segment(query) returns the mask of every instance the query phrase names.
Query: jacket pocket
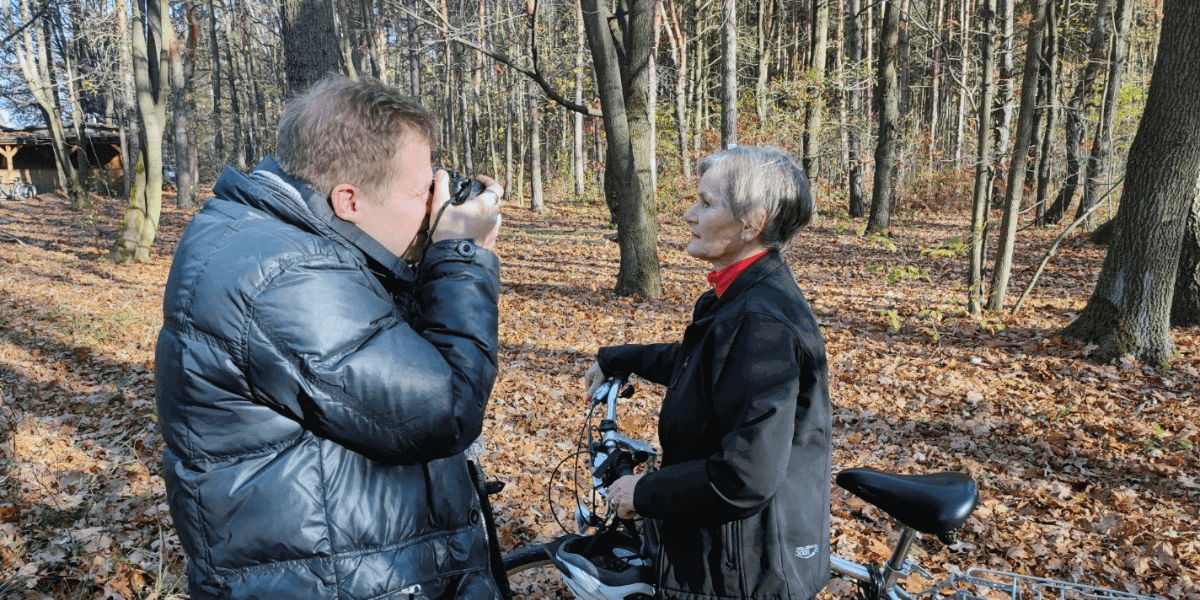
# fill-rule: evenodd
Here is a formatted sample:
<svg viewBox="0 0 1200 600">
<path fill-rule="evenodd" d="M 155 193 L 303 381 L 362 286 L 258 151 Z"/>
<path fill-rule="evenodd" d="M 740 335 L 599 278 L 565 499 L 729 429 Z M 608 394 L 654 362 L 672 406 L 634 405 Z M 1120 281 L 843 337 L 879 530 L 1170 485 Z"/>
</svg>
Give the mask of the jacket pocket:
<svg viewBox="0 0 1200 600">
<path fill-rule="evenodd" d="M 721 531 L 721 542 L 722 566 L 727 586 L 722 595 L 744 597 L 746 593 L 745 571 L 743 563 L 743 545 L 741 521 L 732 521 L 723 525 Z"/>
<path fill-rule="evenodd" d="M 481 516 L 475 501 L 476 497 L 471 482 L 466 461 L 461 454 L 451 457 L 435 460 L 422 465 L 425 477 L 427 502 L 429 509 L 429 524 L 437 530 L 446 530 L 479 523 Z"/>
</svg>

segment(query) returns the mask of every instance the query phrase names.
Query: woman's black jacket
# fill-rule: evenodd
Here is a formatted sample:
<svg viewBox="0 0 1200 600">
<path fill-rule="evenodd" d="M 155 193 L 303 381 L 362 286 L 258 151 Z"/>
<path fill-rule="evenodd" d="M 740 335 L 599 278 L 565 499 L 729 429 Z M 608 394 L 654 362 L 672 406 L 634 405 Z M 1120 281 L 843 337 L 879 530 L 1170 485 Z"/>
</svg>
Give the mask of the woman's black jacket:
<svg viewBox="0 0 1200 600">
<path fill-rule="evenodd" d="M 635 489 L 634 504 L 639 514 L 648 518 L 648 530 L 653 542 L 661 596 L 694 600 L 723 598 L 804 600 L 815 596 L 829 579 L 831 413 L 824 346 L 819 327 L 790 270 L 774 250 L 750 265 L 719 298 L 712 290 L 700 296 L 682 343 L 604 347 L 597 356 L 604 373 L 631 372 L 667 387 L 660 416 L 661 469 L 643 477 Z"/>
</svg>

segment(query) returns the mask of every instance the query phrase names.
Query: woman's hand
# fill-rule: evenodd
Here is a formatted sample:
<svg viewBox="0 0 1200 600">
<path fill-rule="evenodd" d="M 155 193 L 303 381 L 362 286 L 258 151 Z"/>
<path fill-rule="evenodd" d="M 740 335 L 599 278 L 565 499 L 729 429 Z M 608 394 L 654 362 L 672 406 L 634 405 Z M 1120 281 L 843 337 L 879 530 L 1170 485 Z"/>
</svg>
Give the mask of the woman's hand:
<svg viewBox="0 0 1200 600">
<path fill-rule="evenodd" d="M 609 486 L 607 498 L 610 506 L 617 512 L 617 516 L 622 519 L 630 519 L 637 516 L 636 510 L 634 506 L 634 492 L 636 485 L 643 475 L 638 474 L 625 476 L 618 479 Z"/>
<path fill-rule="evenodd" d="M 587 370 L 584 375 L 584 383 L 587 397 L 591 398 L 596 389 L 604 382 L 605 376 L 598 362 L 596 360 Z"/>
</svg>

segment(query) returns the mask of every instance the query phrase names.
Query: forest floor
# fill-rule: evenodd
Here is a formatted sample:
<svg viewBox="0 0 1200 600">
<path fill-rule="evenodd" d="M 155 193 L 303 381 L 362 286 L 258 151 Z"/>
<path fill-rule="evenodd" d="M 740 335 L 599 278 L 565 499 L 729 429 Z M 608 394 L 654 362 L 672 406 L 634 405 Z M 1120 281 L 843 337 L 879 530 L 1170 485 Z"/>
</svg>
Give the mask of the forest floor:
<svg viewBox="0 0 1200 600">
<path fill-rule="evenodd" d="M 966 259 L 958 242 L 967 227 L 966 212 L 948 208 L 899 213 L 890 240 L 861 236 L 862 223 L 829 206 L 785 254 L 825 333 L 834 407 L 834 470 L 859 466 L 904 472 L 967 471 L 980 483 L 981 501 L 953 552 L 932 539 L 913 550 L 936 576 L 952 564 L 984 566 L 1179 599 L 1200 600 L 1200 473 L 1197 468 L 1200 440 L 1200 337 L 1195 330 L 1174 330 L 1179 357 L 1166 369 L 1127 360 L 1101 364 L 1088 358 L 1093 349 L 1055 335 L 1085 306 L 1105 253 L 1079 232 L 1067 238 L 1019 314 L 995 313 L 973 318 L 964 312 Z M 153 351 L 161 319 L 161 295 L 175 246 L 193 211 L 166 206 L 151 261 L 123 266 L 103 260 L 120 224 L 123 202 L 99 197 L 91 215 L 70 211 L 64 198 L 47 194 L 25 203 L 0 202 L 0 598 L 185 598 L 184 556 L 172 527 L 161 476 L 162 441 L 155 421 Z M 581 377 L 600 345 L 679 340 L 695 300 L 706 288 L 707 267 L 684 253 L 687 232 L 679 217 L 691 199 L 661 195 L 660 253 L 664 294 L 653 300 L 616 297 L 612 292 L 619 259 L 601 203 L 551 201 L 544 216 L 508 205 L 498 253 L 502 260 L 500 372 L 486 421 L 486 469 L 508 486 L 494 499 L 504 549 L 547 540 L 561 531 L 554 518 L 570 519 L 570 462 L 551 480 L 555 467 L 574 452 L 584 416 Z M 833 552 L 855 560 L 880 561 L 894 538 L 887 516 L 834 487 L 832 515 Z M 1020 233 L 1007 305 L 1014 303 L 1060 228 Z M 660 390 L 643 381 L 625 413 L 626 434 L 653 440 Z M 553 598 L 566 594 L 553 584 L 534 583 L 534 596 Z M 832 582 L 823 597 L 849 598 L 846 584 Z"/>
</svg>

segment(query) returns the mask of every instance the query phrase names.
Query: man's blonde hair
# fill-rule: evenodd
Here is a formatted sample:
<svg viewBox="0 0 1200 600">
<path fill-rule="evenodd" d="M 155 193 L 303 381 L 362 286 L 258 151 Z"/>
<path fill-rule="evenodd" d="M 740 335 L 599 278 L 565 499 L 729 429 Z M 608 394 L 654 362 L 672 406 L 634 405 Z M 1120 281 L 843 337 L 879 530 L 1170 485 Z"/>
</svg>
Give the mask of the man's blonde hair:
<svg viewBox="0 0 1200 600">
<path fill-rule="evenodd" d="M 308 91 L 290 101 L 285 107 L 281 116 L 277 141 L 277 159 L 283 169 L 306 182 L 319 192 L 328 195 L 339 183 L 348 183 L 358 188 L 369 201 L 381 202 L 393 180 L 397 162 L 397 152 L 403 142 L 414 138 L 429 145 L 432 151 L 436 144 L 436 124 L 433 115 L 412 98 L 403 95 L 396 89 L 368 76 L 353 80 L 341 75 L 329 75 L 320 80 Z"/>
</svg>

